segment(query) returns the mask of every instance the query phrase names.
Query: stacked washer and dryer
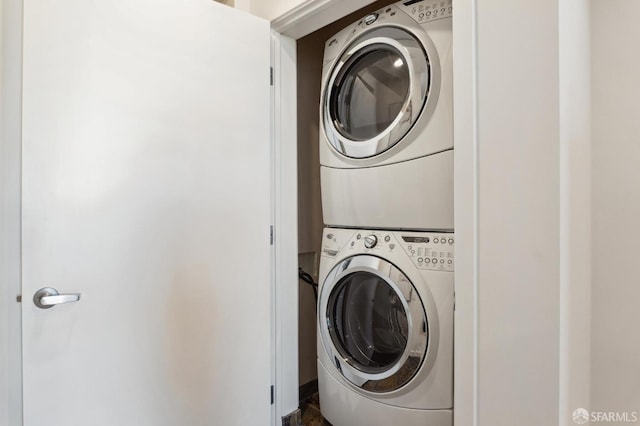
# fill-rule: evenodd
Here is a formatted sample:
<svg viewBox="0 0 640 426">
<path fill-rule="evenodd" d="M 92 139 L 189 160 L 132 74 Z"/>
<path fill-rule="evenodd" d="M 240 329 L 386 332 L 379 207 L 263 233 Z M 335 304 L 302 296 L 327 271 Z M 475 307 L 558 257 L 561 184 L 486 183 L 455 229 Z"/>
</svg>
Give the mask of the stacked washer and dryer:
<svg viewBox="0 0 640 426">
<path fill-rule="evenodd" d="M 451 426 L 453 422 L 453 331 L 454 307 L 453 154 L 452 62 L 452 0 L 408 0 L 385 7 L 348 26 L 325 43 L 322 78 L 320 148 L 322 206 L 325 225 L 320 262 L 318 321 L 318 379 L 322 415 L 335 426 L 401 425 L 406 426 Z"/>
</svg>

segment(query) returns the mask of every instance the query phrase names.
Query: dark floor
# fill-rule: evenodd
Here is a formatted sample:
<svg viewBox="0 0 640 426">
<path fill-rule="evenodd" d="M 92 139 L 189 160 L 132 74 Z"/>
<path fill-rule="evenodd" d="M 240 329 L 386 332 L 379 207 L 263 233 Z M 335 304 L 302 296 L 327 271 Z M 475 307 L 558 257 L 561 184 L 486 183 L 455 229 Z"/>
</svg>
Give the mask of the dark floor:
<svg viewBox="0 0 640 426">
<path fill-rule="evenodd" d="M 329 422 L 324 419 L 320 413 L 320 409 L 318 393 L 315 393 L 310 397 L 301 402 L 302 418 L 302 422 L 303 426 L 332 426 Z"/>
</svg>

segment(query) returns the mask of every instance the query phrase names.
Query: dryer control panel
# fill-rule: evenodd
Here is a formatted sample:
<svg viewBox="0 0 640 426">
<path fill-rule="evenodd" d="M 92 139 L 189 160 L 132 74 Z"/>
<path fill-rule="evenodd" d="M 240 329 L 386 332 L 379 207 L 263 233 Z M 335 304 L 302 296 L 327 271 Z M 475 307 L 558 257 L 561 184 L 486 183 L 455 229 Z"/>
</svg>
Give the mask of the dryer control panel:
<svg viewBox="0 0 640 426">
<path fill-rule="evenodd" d="M 407 0 L 396 4 L 420 24 L 440 19 L 452 17 L 453 11 L 452 0 Z"/>
</svg>

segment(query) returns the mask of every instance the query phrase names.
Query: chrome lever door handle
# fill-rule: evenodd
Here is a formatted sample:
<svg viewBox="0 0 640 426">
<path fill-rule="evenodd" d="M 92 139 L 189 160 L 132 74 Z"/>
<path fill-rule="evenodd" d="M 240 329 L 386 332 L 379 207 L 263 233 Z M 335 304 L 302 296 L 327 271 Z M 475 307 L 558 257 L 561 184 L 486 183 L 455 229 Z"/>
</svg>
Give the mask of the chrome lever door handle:
<svg viewBox="0 0 640 426">
<path fill-rule="evenodd" d="M 35 305 L 42 309 L 47 309 L 51 308 L 56 305 L 61 304 L 67 303 L 76 302 L 80 300 L 81 294 L 60 294 L 55 288 L 45 287 L 47 288 L 42 288 L 35 293 L 33 300 Z"/>
</svg>

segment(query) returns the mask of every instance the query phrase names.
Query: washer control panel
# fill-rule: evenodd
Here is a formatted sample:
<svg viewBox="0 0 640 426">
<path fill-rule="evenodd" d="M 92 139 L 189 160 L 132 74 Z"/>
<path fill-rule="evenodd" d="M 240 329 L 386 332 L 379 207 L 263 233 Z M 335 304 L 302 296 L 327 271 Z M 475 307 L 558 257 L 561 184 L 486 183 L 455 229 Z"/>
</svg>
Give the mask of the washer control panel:
<svg viewBox="0 0 640 426">
<path fill-rule="evenodd" d="M 368 253 L 386 258 L 400 251 L 405 253 L 419 270 L 454 271 L 454 256 L 455 234 L 449 233 L 370 230 L 338 229 L 326 228 L 323 235 L 322 256 L 335 258 L 340 253 L 344 255 L 366 254 Z"/>
<path fill-rule="evenodd" d="M 452 0 L 408 0 L 398 3 L 398 6 L 415 19 L 420 24 L 440 19 L 452 17 L 453 11 Z"/>
<path fill-rule="evenodd" d="M 400 238 L 403 249 L 419 269 L 454 271 L 454 251 L 455 237 L 453 233 L 423 233 L 417 234 L 400 232 Z"/>
</svg>

